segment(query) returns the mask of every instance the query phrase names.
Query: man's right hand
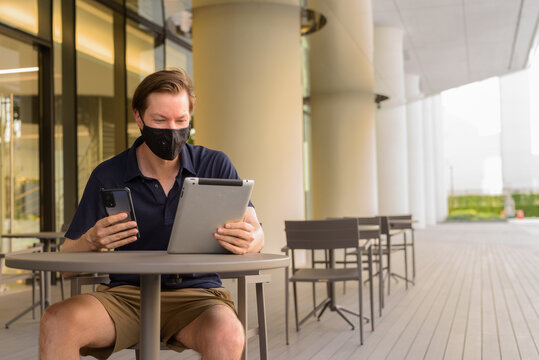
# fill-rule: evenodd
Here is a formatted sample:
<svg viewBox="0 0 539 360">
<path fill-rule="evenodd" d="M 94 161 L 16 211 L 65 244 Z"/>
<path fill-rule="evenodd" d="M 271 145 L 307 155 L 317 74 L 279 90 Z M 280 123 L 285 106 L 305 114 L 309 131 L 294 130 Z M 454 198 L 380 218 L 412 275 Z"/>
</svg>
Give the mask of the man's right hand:
<svg viewBox="0 0 539 360">
<path fill-rule="evenodd" d="M 95 225 L 86 232 L 79 240 L 84 242 L 89 246 L 91 251 L 98 251 L 102 249 L 114 249 L 130 243 L 136 240 L 138 231 L 136 227 L 137 225 L 136 221 L 120 222 L 128 217 L 128 213 L 120 213 L 118 214 L 109 216 L 97 221 Z"/>
</svg>

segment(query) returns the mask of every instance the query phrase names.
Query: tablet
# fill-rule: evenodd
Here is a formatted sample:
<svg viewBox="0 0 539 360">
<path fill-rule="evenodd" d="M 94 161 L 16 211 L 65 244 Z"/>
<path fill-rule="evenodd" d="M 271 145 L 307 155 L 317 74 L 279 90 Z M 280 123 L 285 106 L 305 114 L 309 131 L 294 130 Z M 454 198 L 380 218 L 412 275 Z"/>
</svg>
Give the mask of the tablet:
<svg viewBox="0 0 539 360">
<path fill-rule="evenodd" d="M 210 254 L 229 253 L 229 251 L 223 248 L 213 236 L 217 228 L 228 222 L 239 221 L 243 219 L 251 195 L 254 182 L 253 180 L 240 180 L 187 177 L 184 181 L 168 246 L 168 253 L 206 253 Z"/>
</svg>

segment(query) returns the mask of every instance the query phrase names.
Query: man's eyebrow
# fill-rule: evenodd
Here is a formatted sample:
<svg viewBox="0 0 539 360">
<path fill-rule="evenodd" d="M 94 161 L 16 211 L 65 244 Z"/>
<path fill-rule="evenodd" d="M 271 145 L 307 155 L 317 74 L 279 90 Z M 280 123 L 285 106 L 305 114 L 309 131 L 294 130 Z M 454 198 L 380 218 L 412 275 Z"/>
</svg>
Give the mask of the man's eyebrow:
<svg viewBox="0 0 539 360">
<path fill-rule="evenodd" d="M 165 119 L 168 117 L 163 114 L 159 113 L 155 112 L 157 113 L 150 113 L 150 116 L 153 117 L 157 117 Z M 189 117 L 189 114 L 186 113 L 174 118 L 175 120 L 179 119 L 183 119 L 182 120 Z"/>
</svg>

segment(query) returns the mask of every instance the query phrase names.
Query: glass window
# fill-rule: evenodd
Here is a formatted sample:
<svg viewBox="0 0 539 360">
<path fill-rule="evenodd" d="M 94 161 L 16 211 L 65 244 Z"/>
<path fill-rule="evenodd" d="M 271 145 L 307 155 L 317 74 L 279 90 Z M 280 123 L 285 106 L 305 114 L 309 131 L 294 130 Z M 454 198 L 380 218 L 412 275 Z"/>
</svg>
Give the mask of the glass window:
<svg viewBox="0 0 539 360">
<path fill-rule="evenodd" d="M 90 174 L 99 163 L 115 155 L 115 123 L 118 116 L 123 117 L 117 112 L 124 109 L 123 102 L 118 100 L 115 96 L 114 71 L 114 45 L 122 46 L 114 43 L 114 32 L 113 11 L 93 1 L 77 0 L 76 5 L 76 50 L 77 72 L 77 123 L 78 167 L 78 186 L 80 198 Z"/>
<path fill-rule="evenodd" d="M 32 34 L 37 35 L 39 30 L 38 21 L 38 0 L 0 0 L 0 21 L 7 24 Z"/>
<path fill-rule="evenodd" d="M 177 35 L 188 41 L 190 44 L 192 36 L 192 19 L 191 0 L 164 0 L 166 25 L 168 31 Z"/>
<path fill-rule="evenodd" d="M 53 5 L 53 42 L 54 64 L 54 113 L 55 117 L 54 124 L 55 152 L 55 193 L 56 229 L 60 231 L 64 222 L 64 184 L 63 161 L 63 138 L 62 115 L 62 53 L 61 55 L 62 39 L 61 0 L 54 0 Z"/>
<path fill-rule="evenodd" d="M 163 25 L 163 14 L 162 1 L 148 0 L 126 0 L 125 4 L 126 8 L 133 11 L 143 17 L 161 26 Z"/>
<path fill-rule="evenodd" d="M 170 40 L 166 40 L 166 68 L 172 68 L 172 67 L 185 69 L 189 74 L 192 79 L 193 75 L 192 55 L 191 51 Z"/>
<path fill-rule="evenodd" d="M 40 226 L 39 129 L 38 64 L 38 53 L 32 46 L 4 36 L 0 35 L 0 103 L 0 165 L 0 222 L 0 233 L 39 231 Z M 1 243 L 4 251 L 16 250 L 26 245 L 24 241 L 13 242 L 5 240 Z"/>
<path fill-rule="evenodd" d="M 135 90 L 144 77 L 155 71 L 160 70 L 164 68 L 164 52 L 163 41 L 161 37 L 156 37 L 155 34 L 142 25 L 128 19 L 126 26 L 126 55 L 127 77 L 127 95 L 128 99 L 127 103 L 128 125 L 128 142 L 129 147 L 137 137 L 141 135 L 132 113 L 131 106 L 132 97 Z"/>
</svg>

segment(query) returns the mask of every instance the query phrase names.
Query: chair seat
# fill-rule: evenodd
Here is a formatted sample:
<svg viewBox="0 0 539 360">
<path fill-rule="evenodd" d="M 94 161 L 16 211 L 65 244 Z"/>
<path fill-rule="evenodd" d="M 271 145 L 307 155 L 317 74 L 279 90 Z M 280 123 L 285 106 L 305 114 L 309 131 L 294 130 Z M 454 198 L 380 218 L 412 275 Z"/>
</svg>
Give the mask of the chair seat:
<svg viewBox="0 0 539 360">
<path fill-rule="evenodd" d="M 290 281 L 297 282 L 310 282 L 314 281 L 325 282 L 339 281 L 352 280 L 358 280 L 358 272 L 357 268 L 317 269 L 309 268 L 307 269 L 299 269 L 290 277 Z"/>
<path fill-rule="evenodd" d="M 13 274 L 3 274 L 1 275 L 0 284 L 5 284 L 21 280 L 31 279 L 35 277 L 35 276 L 36 275 L 31 272 L 27 273 Z"/>
</svg>

